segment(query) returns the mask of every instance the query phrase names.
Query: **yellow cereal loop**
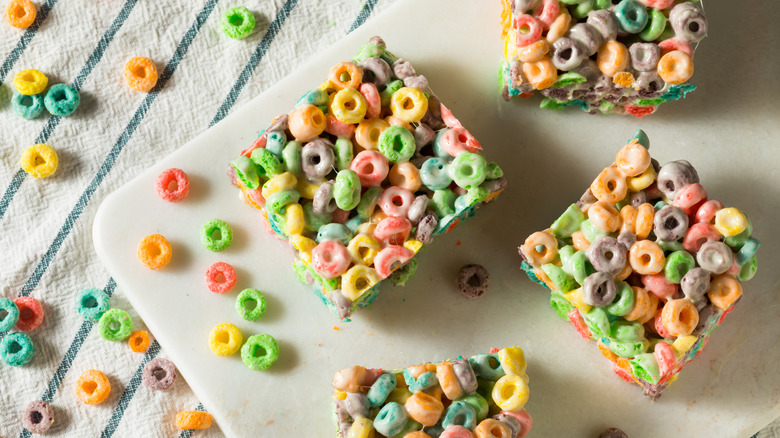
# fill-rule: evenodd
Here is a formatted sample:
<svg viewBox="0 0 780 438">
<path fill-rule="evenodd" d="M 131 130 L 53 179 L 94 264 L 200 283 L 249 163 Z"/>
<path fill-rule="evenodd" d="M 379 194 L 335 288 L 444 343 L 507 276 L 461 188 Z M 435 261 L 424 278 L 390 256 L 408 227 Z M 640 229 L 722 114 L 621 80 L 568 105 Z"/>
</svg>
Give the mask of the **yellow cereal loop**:
<svg viewBox="0 0 780 438">
<path fill-rule="evenodd" d="M 36 144 L 26 149 L 22 154 L 20 162 L 22 169 L 30 175 L 36 178 L 44 178 L 53 174 L 56 170 L 58 166 L 58 157 L 54 149 L 50 146 L 46 144 Z"/>
<path fill-rule="evenodd" d="M 492 397 L 495 404 L 505 411 L 518 411 L 522 409 L 529 397 L 530 391 L 526 382 L 520 376 L 507 374 L 499 379 L 494 385 L 492 393 Z"/>
<path fill-rule="evenodd" d="M 42 93 L 46 88 L 48 84 L 48 79 L 44 74 L 37 70 L 33 69 L 27 69 L 29 70 L 24 70 L 16 74 L 13 82 L 16 89 L 21 95 L 33 95 Z"/>
<path fill-rule="evenodd" d="M 520 347 L 513 346 L 515 347 L 510 347 L 499 350 L 498 355 L 502 368 L 506 374 L 520 376 L 522 377 L 526 375 L 526 371 L 527 365 L 524 352 Z"/>
<path fill-rule="evenodd" d="M 657 178 L 657 173 L 653 167 L 654 166 L 649 166 L 646 170 L 637 176 L 631 177 L 626 178 L 626 184 L 628 189 L 633 192 L 638 192 L 643 190 L 650 186 Z"/>
<path fill-rule="evenodd" d="M 634 76 L 629 72 L 617 72 L 613 77 L 613 83 L 620 86 L 624 88 L 633 88 L 635 80 Z"/>
<path fill-rule="evenodd" d="M 676 338 L 672 345 L 678 357 L 683 355 L 692 348 L 692 347 L 698 339 L 698 337 L 693 335 L 684 335 Z"/>
<path fill-rule="evenodd" d="M 236 353 L 241 347 L 243 340 L 241 332 L 235 325 L 228 323 L 221 323 L 212 329 L 209 336 L 209 347 L 214 354 L 225 357 Z"/>
<path fill-rule="evenodd" d="M 382 119 L 376 118 L 360 121 L 355 132 L 355 140 L 359 146 L 365 149 L 372 150 L 378 149 L 378 141 L 383 131 L 390 126 L 388 122 Z"/>
<path fill-rule="evenodd" d="M 342 275 L 341 280 L 342 294 L 354 302 L 368 290 L 378 283 L 381 279 L 377 273 L 373 268 L 362 265 L 355 265 Z"/>
<path fill-rule="evenodd" d="M 291 236 L 294 235 L 299 235 L 303 232 L 305 224 L 305 219 L 302 207 L 299 203 L 294 203 L 292 204 L 288 204 L 285 211 L 285 221 L 286 233 Z"/>
<path fill-rule="evenodd" d="M 365 222 L 358 226 L 357 228 L 357 232 L 361 234 L 365 234 L 372 235 L 377 225 L 378 224 L 370 221 L 369 222 Z"/>
<path fill-rule="evenodd" d="M 423 246 L 422 242 L 419 241 L 414 239 L 410 239 L 403 243 L 404 247 L 409 250 L 416 254 L 422 247 Z"/>
<path fill-rule="evenodd" d="M 297 184 L 296 188 L 302 198 L 309 199 L 313 199 L 316 193 L 319 188 L 320 184 L 311 182 L 304 178 L 297 179 Z"/>
<path fill-rule="evenodd" d="M 398 403 L 404 405 L 408 399 L 412 396 L 412 394 L 407 387 L 401 387 L 399 386 L 393 390 L 387 398 L 385 403 L 394 402 Z M 402 379 L 400 379 L 398 383 L 401 384 Z"/>
<path fill-rule="evenodd" d="M 725 237 L 735 236 L 743 232 L 747 226 L 747 218 L 739 209 L 731 207 L 732 208 L 724 208 L 718 211 L 715 215 L 715 221 L 714 225 L 716 230 Z"/>
<path fill-rule="evenodd" d="M 563 294 L 564 298 L 584 313 L 588 313 L 593 307 L 584 302 L 584 291 L 581 287 L 574 290 Z"/>
<path fill-rule="evenodd" d="M 329 80 L 325 80 L 318 88 L 319 90 L 324 91 L 329 95 L 334 93 L 338 91 L 336 86 Z"/>
<path fill-rule="evenodd" d="M 290 236 L 289 241 L 292 247 L 297 251 L 300 258 L 307 264 L 311 263 L 311 251 L 318 245 L 315 241 L 307 237 L 298 234 Z"/>
<path fill-rule="evenodd" d="M 290 172 L 285 172 L 270 179 L 263 185 L 261 193 L 263 197 L 267 199 L 271 195 L 279 191 L 297 188 L 298 181 L 294 174 Z"/>
<path fill-rule="evenodd" d="M 407 87 L 403 87 L 394 93 L 391 97 L 390 107 L 394 116 L 408 123 L 416 123 L 420 121 L 428 110 L 428 100 L 423 91 L 417 88 Z"/>
<path fill-rule="evenodd" d="M 345 400 L 347 395 L 348 394 L 344 391 L 335 391 L 333 397 L 334 400 Z"/>
<path fill-rule="evenodd" d="M 366 234 L 358 234 L 349 242 L 347 249 L 355 264 L 359 265 L 372 266 L 375 257 L 382 248 L 378 241 L 370 235 Z"/>
<path fill-rule="evenodd" d="M 354 124 L 358 123 L 364 119 L 368 106 L 364 96 L 359 92 L 353 88 L 344 88 L 335 93 L 333 100 L 330 106 L 333 115 L 340 121 L 347 124 Z"/>
<path fill-rule="evenodd" d="M 371 438 L 375 437 L 375 431 L 373 427 L 373 421 L 365 417 L 358 417 L 352 424 L 347 434 L 347 438 Z"/>
</svg>

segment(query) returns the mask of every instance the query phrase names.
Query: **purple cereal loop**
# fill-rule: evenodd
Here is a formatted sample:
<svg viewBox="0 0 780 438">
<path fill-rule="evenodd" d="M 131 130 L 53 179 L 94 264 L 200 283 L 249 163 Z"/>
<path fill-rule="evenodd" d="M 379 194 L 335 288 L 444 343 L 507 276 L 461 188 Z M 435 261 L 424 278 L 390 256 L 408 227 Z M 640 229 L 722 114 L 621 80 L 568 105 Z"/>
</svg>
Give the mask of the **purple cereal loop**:
<svg viewBox="0 0 780 438">
<path fill-rule="evenodd" d="M 369 405 L 367 396 L 359 392 L 354 393 L 347 393 L 345 401 L 346 410 L 352 418 L 364 417 L 368 417 Z"/>
<path fill-rule="evenodd" d="M 410 206 L 407 215 L 407 219 L 414 225 L 418 224 L 425 214 L 426 210 L 430 201 L 428 197 L 424 195 L 418 195 L 414 200 Z"/>
<path fill-rule="evenodd" d="M 419 123 L 414 132 L 414 136 L 416 148 L 416 151 L 419 152 L 421 148 L 431 143 L 437 134 L 429 126 L 424 123 Z"/>
<path fill-rule="evenodd" d="M 485 189 L 491 194 L 498 192 L 506 188 L 507 184 L 506 178 L 502 176 L 502 177 L 495 179 L 486 181 L 480 186 Z"/>
<path fill-rule="evenodd" d="M 582 287 L 584 295 L 583 299 L 585 303 L 595 307 L 604 307 L 612 303 L 616 296 L 617 290 L 613 276 L 605 272 L 596 272 L 586 278 Z"/>
<path fill-rule="evenodd" d="M 675 33 L 675 38 L 683 42 L 690 44 L 701 41 L 706 35 L 708 26 L 706 18 L 702 11 L 691 3 L 686 3 L 676 4 L 669 13 L 669 22 Z"/>
<path fill-rule="evenodd" d="M 640 72 L 636 75 L 635 82 L 635 86 L 639 88 L 639 94 L 643 96 L 642 92 L 649 97 L 654 97 L 661 94 L 660 93 L 666 89 L 666 83 L 662 80 L 656 71 L 651 71 L 649 72 Z M 654 93 L 648 96 L 648 92 Z"/>
<path fill-rule="evenodd" d="M 445 125 L 441 116 L 441 103 L 439 99 L 434 95 L 430 95 L 428 102 L 428 110 L 421 120 L 421 122 L 426 124 L 431 127 L 435 132 L 445 127 Z"/>
<path fill-rule="evenodd" d="M 514 0 L 510 3 L 513 14 L 522 14 L 536 7 L 539 1 L 540 0 Z"/>
<path fill-rule="evenodd" d="M 698 308 L 703 302 L 706 306 L 707 300 L 706 301 L 707 292 L 710 288 L 711 278 L 710 273 L 700 267 L 696 267 L 688 271 L 683 277 L 680 285 L 686 299 L 690 299 Z"/>
<path fill-rule="evenodd" d="M 427 245 L 431 243 L 433 239 L 433 233 L 438 223 L 438 216 L 432 211 L 428 211 L 425 216 L 421 219 L 417 226 L 417 229 L 415 233 L 415 239 L 419 241 L 424 245 Z"/>
<path fill-rule="evenodd" d="M 582 62 L 574 71 L 579 74 L 583 76 L 586 80 L 585 84 L 595 83 L 600 77 L 605 77 L 601 71 L 600 71 L 596 62 L 586 57 Z"/>
<path fill-rule="evenodd" d="M 592 242 L 586 253 L 591 264 L 597 271 L 609 273 L 614 276 L 624 269 L 626 262 L 626 250 L 624 246 L 618 242 L 618 240 L 610 236 L 601 236 Z"/>
<path fill-rule="evenodd" d="M 638 192 L 630 192 L 628 198 L 629 204 L 635 208 L 637 208 L 641 205 L 647 202 L 647 195 L 643 190 Z"/>
<path fill-rule="evenodd" d="M 617 239 L 618 243 L 620 243 L 626 251 L 630 250 L 631 246 L 636 243 L 637 240 L 636 235 L 627 231 L 620 234 Z"/>
<path fill-rule="evenodd" d="M 266 130 L 266 132 L 273 132 L 277 131 L 279 132 L 283 132 L 288 129 L 288 114 L 282 114 L 273 120 Z"/>
<path fill-rule="evenodd" d="M 618 26 L 616 18 L 610 10 L 604 9 L 589 12 L 586 23 L 590 25 L 597 30 L 605 41 L 614 40 L 617 38 Z"/>
<path fill-rule="evenodd" d="M 522 431 L 522 426 L 519 421 L 515 418 L 511 416 L 504 413 L 500 413 L 491 417 L 498 421 L 502 422 L 508 426 L 511 432 L 510 437 L 517 437 Z"/>
<path fill-rule="evenodd" d="M 675 241 L 680 239 L 687 233 L 689 220 L 686 214 L 680 208 L 668 205 L 659 210 L 655 215 L 653 219 L 653 231 L 658 239 L 664 241 Z"/>
<path fill-rule="evenodd" d="M 416 72 L 414 68 L 411 63 L 402 58 L 399 58 L 394 62 L 392 67 L 393 73 L 397 78 L 403 80 L 407 78 L 407 77 L 416 76 Z"/>
<path fill-rule="evenodd" d="M 144 367 L 142 373 L 143 382 L 150 388 L 156 390 L 165 390 L 171 387 L 176 378 L 176 369 L 174 364 L 169 360 L 162 358 L 156 358 L 149 361 Z"/>
<path fill-rule="evenodd" d="M 641 72 L 652 71 L 656 71 L 658 62 L 660 58 L 660 49 L 658 45 L 653 43 L 634 43 L 629 48 L 631 65 L 634 70 Z"/>
<path fill-rule="evenodd" d="M 610 428 L 602 432 L 599 436 L 599 438 L 628 438 L 627 434 L 621 430 L 617 428 Z"/>
<path fill-rule="evenodd" d="M 707 303 L 703 308 L 699 309 L 697 308 L 699 312 L 699 321 L 696 327 L 692 333 L 692 335 L 696 336 L 712 327 L 712 325 L 716 323 L 719 318 L 721 314 L 721 310 L 711 303 Z"/>
<path fill-rule="evenodd" d="M 451 362 L 453 371 L 462 389 L 464 394 L 470 394 L 475 392 L 478 387 L 476 376 L 472 368 L 467 359 L 458 359 Z"/>
<path fill-rule="evenodd" d="M 589 188 L 583 193 L 576 205 L 581 209 L 586 206 L 589 206 L 593 204 L 598 201 L 598 200 Z"/>
<path fill-rule="evenodd" d="M 334 160 L 335 160 L 332 143 L 328 139 L 318 138 L 307 143 L 301 150 L 301 161 L 302 168 L 305 174 L 313 178 L 323 178 L 333 170 Z"/>
<path fill-rule="evenodd" d="M 332 213 L 336 210 L 337 206 L 333 193 L 334 187 L 334 181 L 327 181 L 322 183 L 315 193 L 312 203 L 313 211 L 319 214 L 328 214 Z"/>
<path fill-rule="evenodd" d="M 582 44 L 586 58 L 596 53 L 599 49 L 604 41 L 604 40 L 599 30 L 587 23 L 580 23 L 571 27 L 566 36 Z"/>
<path fill-rule="evenodd" d="M 690 184 L 699 183 L 699 178 L 697 172 L 689 162 L 684 160 L 679 160 L 667 163 L 658 170 L 657 185 L 660 191 L 670 200 L 674 200 L 678 192 Z"/>
<path fill-rule="evenodd" d="M 728 271 L 733 262 L 733 254 L 728 245 L 720 241 L 714 241 L 710 240 L 701 246 L 699 250 L 696 254 L 696 261 L 701 268 L 713 274 L 718 275 Z"/>
<path fill-rule="evenodd" d="M 405 87 L 416 88 L 421 90 L 426 91 L 430 90 L 429 84 L 427 78 L 423 75 L 408 77 L 403 80 Z"/>
<path fill-rule="evenodd" d="M 553 64 L 559 69 L 565 71 L 569 71 L 579 66 L 585 57 L 584 48 L 582 44 L 568 37 L 563 37 L 556 40 L 553 44 L 553 48 L 554 50 L 552 60 Z"/>
<path fill-rule="evenodd" d="M 330 292 L 330 299 L 340 319 L 344 319 L 350 316 L 353 305 L 352 301 L 347 298 L 343 295 L 340 290 L 335 290 Z"/>
<path fill-rule="evenodd" d="M 482 296 L 487 292 L 489 284 L 489 273 L 483 266 L 475 264 L 470 264 L 465 266 L 459 271 L 456 282 L 459 292 L 467 298 L 472 299 L 480 298 Z"/>
<path fill-rule="evenodd" d="M 23 412 L 22 419 L 23 427 L 29 432 L 37 434 L 45 434 L 50 428 L 54 421 L 54 415 L 49 403 L 39 400 L 30 403 Z"/>
<path fill-rule="evenodd" d="M 378 86 L 387 84 L 391 78 L 391 68 L 384 59 L 373 57 L 359 62 L 358 66 L 363 69 L 363 82 L 371 82 Z"/>
</svg>

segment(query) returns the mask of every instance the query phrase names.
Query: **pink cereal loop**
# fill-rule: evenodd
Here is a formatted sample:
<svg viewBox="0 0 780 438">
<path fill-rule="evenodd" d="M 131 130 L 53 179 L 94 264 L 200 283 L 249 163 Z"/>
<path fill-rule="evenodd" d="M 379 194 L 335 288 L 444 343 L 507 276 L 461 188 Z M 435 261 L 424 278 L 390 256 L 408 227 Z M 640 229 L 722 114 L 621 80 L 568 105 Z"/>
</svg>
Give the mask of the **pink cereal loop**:
<svg viewBox="0 0 780 438">
<path fill-rule="evenodd" d="M 359 90 L 366 100 L 368 108 L 367 109 L 365 118 L 368 119 L 376 118 L 380 117 L 381 111 L 381 101 L 379 93 L 376 86 L 372 83 L 368 82 L 362 84 Z"/>
<path fill-rule="evenodd" d="M 573 309 L 573 310 L 569 312 L 567 316 L 570 322 L 584 339 L 589 340 L 592 338 L 583 318 L 577 309 Z"/>
<path fill-rule="evenodd" d="M 544 0 L 533 10 L 533 16 L 538 19 L 540 23 L 544 26 L 544 29 L 548 29 L 561 12 L 560 4 L 558 0 Z"/>
<path fill-rule="evenodd" d="M 236 276 L 234 268 L 229 264 L 222 262 L 217 262 L 210 266 L 206 272 L 205 277 L 207 287 L 212 292 L 220 294 L 230 291 L 236 283 Z"/>
<path fill-rule="evenodd" d="M 447 127 L 452 129 L 457 128 L 461 128 L 463 127 L 457 118 L 455 118 L 451 111 L 443 104 L 441 104 L 441 116 L 443 121 Z"/>
<path fill-rule="evenodd" d="M 247 189 L 245 192 L 246 196 L 248 197 L 250 201 L 261 207 L 265 207 L 265 198 L 263 197 L 260 189 Z"/>
<path fill-rule="evenodd" d="M 479 143 L 465 128 L 460 127 L 450 129 L 443 134 L 441 139 L 443 148 L 449 155 L 455 157 L 464 151 L 475 153 L 482 149 L 481 145 Z"/>
<path fill-rule="evenodd" d="M 326 123 L 325 132 L 329 133 L 338 137 L 342 137 L 351 138 L 354 134 L 356 127 L 352 125 L 347 124 L 340 121 L 334 116 L 331 114 L 326 115 Z"/>
<path fill-rule="evenodd" d="M 415 254 L 403 246 L 391 245 L 381 250 L 374 258 L 374 267 L 377 273 L 382 279 L 386 278 L 397 268 L 411 259 Z"/>
<path fill-rule="evenodd" d="M 156 183 L 156 190 L 158 194 L 163 200 L 174 203 L 182 201 L 187 195 L 189 191 L 189 180 L 187 174 L 180 169 L 175 168 L 171 168 L 162 172 L 158 177 Z M 172 184 L 176 184 L 175 185 L 172 191 Z"/>
<path fill-rule="evenodd" d="M 642 275 L 641 280 L 644 287 L 647 291 L 653 294 L 657 297 L 665 300 L 677 293 L 678 287 L 677 285 L 672 283 L 667 280 L 663 272 L 656 274 L 652 274 Z"/>
<path fill-rule="evenodd" d="M 516 438 L 522 438 L 529 433 L 532 428 L 533 424 L 533 419 L 529 413 L 524 409 L 517 412 L 512 412 L 502 411 L 501 413 L 514 418 L 520 423 L 521 429 L 518 434 Z"/>
<path fill-rule="evenodd" d="M 393 186 L 386 189 L 379 198 L 379 205 L 383 212 L 388 216 L 394 216 L 405 217 L 408 215 L 408 211 L 414 199 L 414 195 L 408 190 L 395 186 Z"/>
<path fill-rule="evenodd" d="M 698 222 L 712 223 L 717 212 L 719 210 L 723 208 L 723 204 L 718 200 L 713 200 L 711 199 L 702 204 L 697 211 L 695 215 L 695 221 Z"/>
<path fill-rule="evenodd" d="M 712 241 L 719 241 L 721 237 L 713 225 L 707 222 L 697 222 L 689 228 L 683 240 L 682 244 L 685 250 L 693 254 L 697 253 L 703 244 Z"/>
<path fill-rule="evenodd" d="M 655 345 L 654 351 L 659 367 L 662 376 L 666 374 L 671 370 L 672 370 L 676 362 L 676 356 L 672 347 L 668 343 L 664 342 L 660 342 Z"/>
<path fill-rule="evenodd" d="M 660 10 L 668 8 L 674 4 L 674 0 L 638 0 L 639 2 L 648 7 L 654 8 Z"/>
<path fill-rule="evenodd" d="M 343 274 L 349 266 L 351 258 L 346 248 L 340 242 L 334 241 L 326 241 L 317 245 L 312 251 L 312 264 L 316 272 L 323 277 L 329 279 L 337 277 Z"/>
<path fill-rule="evenodd" d="M 657 312 L 654 318 L 654 327 L 656 331 L 662 338 L 667 339 L 674 339 L 676 336 L 671 335 L 663 324 L 662 317 L 662 312 Z"/>
<path fill-rule="evenodd" d="M 525 47 L 539 40 L 543 30 L 543 23 L 529 14 L 522 14 L 514 18 L 513 26 L 517 32 L 516 43 L 517 47 Z M 525 33 L 520 30 L 524 28 L 529 29 Z"/>
<path fill-rule="evenodd" d="M 405 218 L 396 216 L 388 216 L 377 225 L 374 231 L 374 236 L 380 241 L 389 245 L 403 245 L 403 244 L 409 236 L 412 226 L 410 221 Z"/>
<path fill-rule="evenodd" d="M 335 208 L 337 209 L 331 214 L 333 222 L 336 223 L 344 224 L 348 219 L 350 212 L 348 211 L 343 210 L 339 208 Z"/>
<path fill-rule="evenodd" d="M 387 176 L 389 170 L 389 166 L 385 157 L 380 152 L 373 150 L 364 150 L 357 154 L 350 165 L 350 169 L 358 174 L 362 187 L 379 186 Z"/>
<path fill-rule="evenodd" d="M 678 50 L 683 52 L 687 54 L 692 60 L 694 56 L 693 48 L 688 44 L 678 40 L 674 38 L 670 38 L 659 43 L 658 46 L 661 51 L 661 57 L 666 54 L 672 51 Z"/>
<path fill-rule="evenodd" d="M 265 133 L 264 133 L 257 137 L 254 141 L 251 146 L 242 151 L 240 155 L 242 155 L 247 157 L 251 157 L 252 152 L 257 149 L 266 147 L 267 139 Z"/>
<path fill-rule="evenodd" d="M 673 206 L 680 208 L 686 215 L 691 216 L 697 211 L 699 206 L 707 200 L 707 193 L 704 187 L 698 183 L 693 183 L 680 190 L 673 201 Z"/>
<path fill-rule="evenodd" d="M 438 438 L 473 438 L 474 436 L 470 430 L 461 425 L 450 425 Z"/>
</svg>

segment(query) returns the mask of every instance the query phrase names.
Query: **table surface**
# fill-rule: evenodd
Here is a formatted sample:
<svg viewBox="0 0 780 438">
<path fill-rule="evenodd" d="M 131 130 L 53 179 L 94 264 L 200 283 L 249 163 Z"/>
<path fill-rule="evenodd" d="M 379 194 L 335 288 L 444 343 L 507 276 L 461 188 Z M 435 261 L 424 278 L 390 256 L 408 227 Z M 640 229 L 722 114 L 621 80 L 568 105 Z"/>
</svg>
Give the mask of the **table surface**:
<svg viewBox="0 0 780 438">
<path fill-rule="evenodd" d="M 780 127 L 776 120 L 780 58 L 763 56 L 764 48 L 780 44 L 769 14 L 750 8 L 738 12 L 708 7 L 712 35 L 699 46 L 694 81 L 700 88 L 685 101 L 667 104 L 651 117 L 592 116 L 574 111 L 555 112 L 538 110 L 539 98 L 503 103 L 495 80 L 501 52 L 498 26 L 499 2 L 400 0 L 382 15 L 373 19 L 302 68 L 108 197 L 97 212 L 93 235 L 97 253 L 201 400 L 228 436 L 277 436 L 284 432 L 307 437 L 331 429 L 330 382 L 335 371 L 354 364 L 391 368 L 483 352 L 494 346 L 520 345 L 526 350 L 532 395 L 526 407 L 536 420 L 532 436 L 594 435 L 608 426 L 620 427 L 632 436 L 750 436 L 780 414 L 780 376 L 774 366 L 780 359 L 780 320 L 777 234 L 767 232 L 780 208 Z M 504 168 L 510 186 L 498 200 L 421 253 L 418 274 L 403 288 L 385 287 L 376 302 L 343 325 L 294 277 L 288 248 L 263 230 L 258 212 L 242 204 L 225 175 L 226 164 L 278 113 L 286 112 L 303 92 L 320 83 L 332 63 L 349 58 L 373 34 L 383 35 L 391 51 L 412 61 L 419 72 L 426 75 L 437 94 L 485 147 L 485 154 Z M 652 155 L 661 162 L 685 158 L 694 165 L 711 196 L 747 211 L 764 246 L 759 255 L 759 274 L 746 285 L 744 300 L 713 336 L 704 351 L 654 405 L 642 396 L 639 388 L 617 380 L 593 343 L 584 343 L 569 325 L 556 318 L 548 305 L 548 293 L 524 278 L 515 249 L 527 235 L 550 224 L 583 190 L 639 126 L 649 134 Z M 219 358 L 207 346 L 208 331 L 221 321 L 236 324 L 245 334 L 270 333 L 280 342 L 280 360 L 266 372 L 250 372 L 237 357 Z M 173 262 L 159 273 L 146 270 L 134 256 L 138 240 L 151 233 L 163 233 L 174 246 Z M 491 272 L 491 289 L 485 297 L 469 302 L 456 292 L 453 279 L 461 265 L 481 262 Z M 191 193 L 182 204 L 167 204 L 157 197 L 152 186 L 157 175 L 169 166 L 183 168 L 191 177 Z M 215 216 L 227 221 L 234 229 L 234 243 L 225 253 L 213 254 L 200 246 L 198 235 L 201 224 Z M 258 322 L 241 321 L 234 309 L 236 292 L 250 286 L 266 292 L 269 312 Z M 240 280 L 233 292 L 221 296 L 208 292 L 202 278 L 207 266 L 219 260 L 234 265 Z M 743 76 L 760 86 L 736 87 L 721 65 L 725 53 Z M 738 31 L 750 27 L 753 35 Z"/>
</svg>

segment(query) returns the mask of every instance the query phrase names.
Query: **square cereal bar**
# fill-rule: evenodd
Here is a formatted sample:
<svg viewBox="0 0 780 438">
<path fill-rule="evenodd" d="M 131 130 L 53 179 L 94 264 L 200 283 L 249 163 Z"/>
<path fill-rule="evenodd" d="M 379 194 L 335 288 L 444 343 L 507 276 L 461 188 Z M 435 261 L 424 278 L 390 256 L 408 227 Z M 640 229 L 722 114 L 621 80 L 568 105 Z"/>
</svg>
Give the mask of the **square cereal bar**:
<svg viewBox="0 0 780 438">
<path fill-rule="evenodd" d="M 438 363 L 427 363 L 391 371 L 354 366 L 337 372 L 333 380 L 334 419 L 340 438 L 374 436 L 375 432 L 387 437 L 420 438 L 496 437 L 523 438 L 531 429 L 533 420 L 524 407 L 530 395 L 524 352 L 519 346 L 502 349 L 492 349 L 490 353 Z"/>
<path fill-rule="evenodd" d="M 347 321 L 354 310 L 368 305 L 377 297 L 379 284 L 389 277 L 396 284 L 403 285 L 415 272 L 417 265 L 415 255 L 438 235 L 450 231 L 462 220 L 474 215 L 477 208 L 495 198 L 507 184 L 501 169 L 481 156 L 482 147 L 432 92 L 425 77 L 416 73 L 411 63 L 390 53 L 381 38 L 373 37 L 351 60 L 334 65 L 323 83 L 303 95 L 289 113 L 280 115 L 243 151 L 230 163 L 229 175 L 247 203 L 260 210 L 270 229 L 281 239 L 288 240 L 296 255 L 294 268 L 301 280 L 312 287 L 323 302 L 343 320 Z"/>
<path fill-rule="evenodd" d="M 752 279 L 757 269 L 756 252 L 761 244 L 752 236 L 753 226 L 744 213 L 733 207 L 725 208 L 720 201 L 709 198 L 695 170 L 687 160 L 673 161 L 661 166 L 648 155 L 649 140 L 643 131 L 638 131 L 634 138 L 617 153 L 615 162 L 600 173 L 580 200 L 570 206 L 548 229 L 532 234 L 519 249 L 523 258 L 522 267 L 531 279 L 551 290 L 551 305 L 562 318 L 569 320 L 584 338 L 595 340 L 602 354 L 612 362 L 612 368 L 623 380 L 641 385 L 646 396 L 656 399 L 705 345 L 713 329 L 732 311 L 742 294 L 742 282 Z"/>
<path fill-rule="evenodd" d="M 707 21 L 699 1 L 649 0 L 503 0 L 502 20 L 504 51 L 501 73 L 504 99 L 508 101 L 513 96 L 529 97 L 536 89 L 545 97 L 539 106 L 549 109 L 576 107 L 592 114 L 596 112 L 626 114 L 642 117 L 653 112 L 663 103 L 683 98 L 696 87 L 688 82 L 693 73 L 694 46 L 707 35 Z"/>
</svg>

